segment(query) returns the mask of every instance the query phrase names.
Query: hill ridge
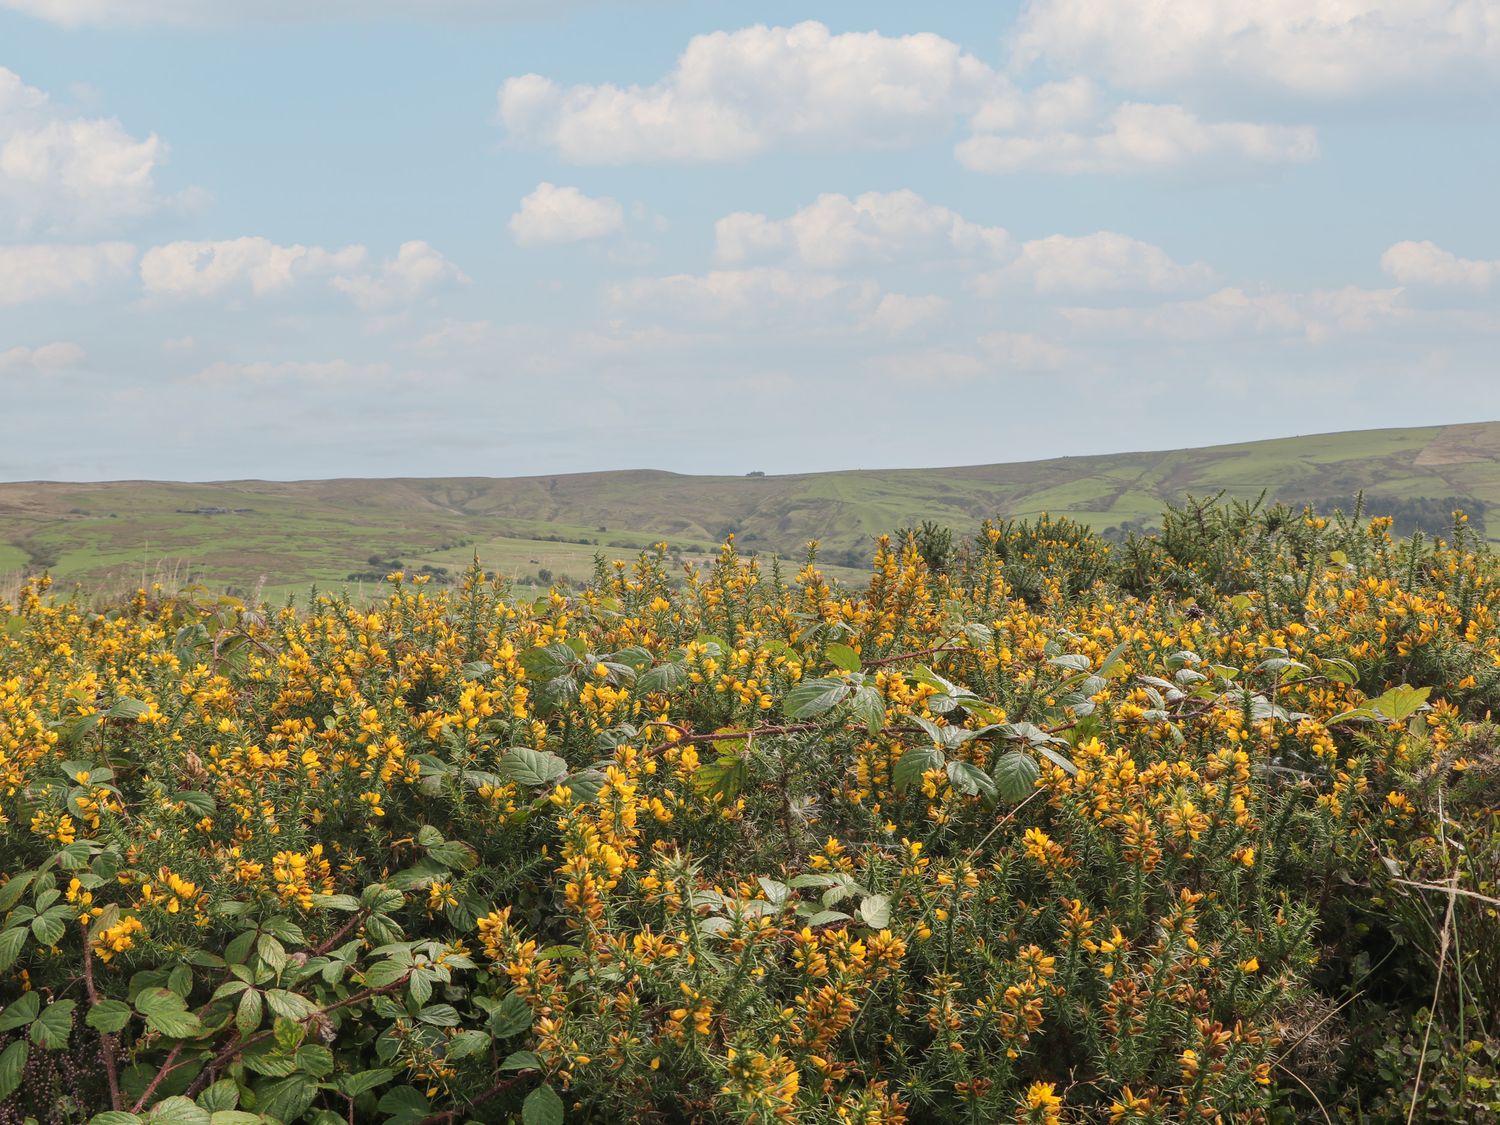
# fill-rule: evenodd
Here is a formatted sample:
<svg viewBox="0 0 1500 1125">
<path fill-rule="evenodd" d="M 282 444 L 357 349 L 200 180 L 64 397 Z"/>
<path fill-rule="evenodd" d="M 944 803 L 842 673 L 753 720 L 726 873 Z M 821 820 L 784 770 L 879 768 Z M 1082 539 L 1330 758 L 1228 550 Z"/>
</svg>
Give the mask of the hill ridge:
<svg viewBox="0 0 1500 1125">
<path fill-rule="evenodd" d="M 1345 503 L 1362 490 L 1406 526 L 1445 526 L 1451 504 L 1462 502 L 1482 529 L 1489 509 L 1500 511 L 1500 421 L 1315 434 L 1213 446 L 929 468 L 863 469 L 751 476 L 695 475 L 648 469 L 505 477 L 349 477 L 304 480 L 0 482 L 0 573 L 47 568 L 64 580 L 137 582 L 163 566 L 202 575 L 208 583 L 247 589 L 263 579 L 276 592 L 373 578 L 390 562 L 454 573 L 477 551 L 486 564 L 518 578 L 583 577 L 596 551 L 623 558 L 662 538 L 701 558 L 732 530 L 745 548 L 799 557 L 809 539 L 822 542 L 822 559 L 836 565 L 863 565 L 871 535 L 931 519 L 965 533 L 987 517 L 1065 514 L 1114 535 L 1153 524 L 1164 505 L 1190 492 L 1252 498 L 1261 492 L 1290 503 Z"/>
</svg>

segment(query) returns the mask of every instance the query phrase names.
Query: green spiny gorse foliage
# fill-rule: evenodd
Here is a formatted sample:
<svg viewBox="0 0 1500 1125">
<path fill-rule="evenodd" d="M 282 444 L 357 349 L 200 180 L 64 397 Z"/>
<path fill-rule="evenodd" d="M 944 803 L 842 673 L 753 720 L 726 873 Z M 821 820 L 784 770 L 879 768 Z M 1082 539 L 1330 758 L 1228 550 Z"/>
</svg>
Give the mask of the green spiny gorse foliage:
<svg viewBox="0 0 1500 1125">
<path fill-rule="evenodd" d="M 836 590 L 809 560 L 794 576 L 725 547 L 711 569 L 674 573 L 664 546 L 630 565 L 601 562 L 589 588 L 520 604 L 477 564 L 451 592 L 397 572 L 379 606 L 326 596 L 280 611 L 189 591 L 142 590 L 128 603 L 94 609 L 30 581 L 0 619 L 0 1120 L 187 1123 L 690 1122 L 716 1123 L 1482 1121 L 1500 1110 L 1500 736 L 1487 719 L 1500 691 L 1500 570 L 1456 517 L 1451 538 L 1393 541 L 1387 521 L 1196 501 L 1166 514 L 1161 533 L 1112 546 L 1065 519 L 988 523 L 966 544 L 931 526 L 877 547 L 867 589 Z"/>
</svg>

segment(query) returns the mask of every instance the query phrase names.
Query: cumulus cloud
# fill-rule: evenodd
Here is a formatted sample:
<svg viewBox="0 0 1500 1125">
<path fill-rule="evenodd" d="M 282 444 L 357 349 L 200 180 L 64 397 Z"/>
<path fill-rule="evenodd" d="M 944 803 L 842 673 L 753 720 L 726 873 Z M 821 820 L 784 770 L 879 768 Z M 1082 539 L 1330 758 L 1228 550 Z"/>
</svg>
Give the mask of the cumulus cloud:
<svg viewBox="0 0 1500 1125">
<path fill-rule="evenodd" d="M 1479 260 L 1462 258 L 1428 241 L 1404 241 L 1393 245 L 1381 256 L 1381 267 L 1391 277 L 1403 285 L 1483 289 L 1500 279 L 1500 260 Z"/>
<path fill-rule="evenodd" d="M 1318 155 L 1317 134 L 1312 127 L 1239 122 L 1205 121 L 1181 105 L 1123 103 L 1097 120 L 1077 119 L 1068 123 L 1086 125 L 1080 129 L 1053 126 L 1031 114 L 1021 118 L 1014 131 L 981 131 L 959 143 L 954 151 L 961 164 L 975 171 L 1003 174 L 1029 169 L 1062 173 L 1140 173 L 1200 165 L 1220 173 L 1232 166 L 1307 162 Z M 993 106 L 976 116 L 976 129 L 990 129 L 1013 116 Z"/>
<path fill-rule="evenodd" d="M 976 289 L 990 295 L 1010 289 L 1025 288 L 1043 295 L 1096 292 L 1172 292 L 1201 287 L 1212 281 L 1213 271 L 1203 263 L 1177 263 L 1163 248 L 1119 233 L 1103 231 L 1083 236 L 1053 235 L 1023 243 L 1013 260 L 1001 269 L 988 272 L 976 279 Z"/>
<path fill-rule="evenodd" d="M 114 222 L 147 214 L 162 204 L 153 176 L 166 153 L 166 145 L 154 134 L 142 139 L 130 135 L 116 118 L 73 116 L 58 106 L 43 92 L 27 85 L 13 72 L 0 66 L 0 213 L 9 213 L 12 226 L 19 232 L 99 230 Z"/>
<path fill-rule="evenodd" d="M 85 358 L 84 350 L 72 342 L 57 342 L 33 348 L 22 346 L 14 347 L 0 352 L 0 375 L 11 374 L 48 374 L 77 367 Z"/>
<path fill-rule="evenodd" d="M 957 114 L 978 106 L 998 80 L 994 70 L 944 37 L 928 33 L 892 37 L 873 32 L 833 33 L 812 20 L 789 28 L 760 26 L 693 37 L 668 76 L 653 85 L 560 85 L 534 73 L 508 79 L 499 93 L 499 116 L 513 138 L 554 147 L 567 161 L 594 164 L 660 160 L 709 161 L 744 158 L 781 143 L 799 146 L 880 147 L 909 143 L 951 126 Z"/>
<path fill-rule="evenodd" d="M 613 198 L 593 198 L 570 186 L 560 186 L 544 181 L 521 200 L 519 210 L 510 217 L 509 227 L 516 242 L 522 245 L 574 242 L 604 237 L 621 230 L 624 220 L 624 210 Z"/>
<path fill-rule="evenodd" d="M 29 301 L 75 296 L 100 286 L 126 278 L 137 253 L 130 243 L 108 242 L 92 245 L 63 245 L 45 244 L 0 246 L 0 306 L 14 305 Z"/>
<path fill-rule="evenodd" d="M 140 274 L 144 287 L 149 294 L 185 298 L 213 297 L 232 290 L 246 290 L 258 297 L 288 289 L 302 278 L 355 269 L 365 261 L 366 249 L 355 245 L 336 251 L 297 244 L 282 246 L 260 237 L 243 237 L 217 241 L 180 241 L 148 249 L 141 259 Z"/>
<path fill-rule="evenodd" d="M 1128 88 L 1152 90 L 1223 84 L 1226 80 L 1320 96 L 1352 96 L 1380 88 L 1431 82 L 1449 85 L 1466 75 L 1493 82 L 1500 55 L 1500 7 L 1491 0 L 1244 0 L 1031 0 L 1020 21 L 1016 37 L 1016 55 L 1021 62 L 1040 60 L 1108 78 Z"/>
<path fill-rule="evenodd" d="M 1014 250 L 1011 238 L 1003 229 L 970 222 L 947 207 L 929 203 L 912 190 L 887 193 L 869 192 L 853 198 L 840 194 L 825 194 L 785 219 L 773 220 L 759 213 L 738 212 L 719 219 L 715 229 L 715 251 L 718 261 L 731 264 L 770 259 L 789 260 L 817 269 L 836 269 L 857 264 L 874 264 L 971 256 L 986 259 L 1006 256 Z"/>
<path fill-rule="evenodd" d="M 948 307 L 947 299 L 936 295 L 922 295 L 916 296 L 897 293 L 888 293 L 883 296 L 868 317 L 868 326 L 886 335 L 894 337 L 916 334 L 944 315 Z"/>
<path fill-rule="evenodd" d="M 377 269 L 335 278 L 332 284 L 335 289 L 344 293 L 363 308 L 382 308 L 411 302 L 442 288 L 466 283 L 470 280 L 454 263 L 424 241 L 414 240 L 402 244 L 395 257 L 385 261 Z"/>
<path fill-rule="evenodd" d="M 1004 291 L 1028 290 L 1043 294 L 1138 291 L 1173 292 L 1204 287 L 1212 281 L 1213 272 L 1202 263 L 1178 263 L 1162 248 L 1119 233 L 1103 231 L 1079 237 L 1056 235 L 1020 243 L 1001 227 L 974 222 L 945 206 L 930 203 L 913 191 L 871 192 L 855 197 L 828 193 L 783 219 L 774 219 L 760 213 L 736 212 L 719 220 L 715 229 L 715 259 L 725 267 L 765 263 L 811 271 L 938 264 L 960 268 L 976 290 L 988 296 Z"/>
<path fill-rule="evenodd" d="M 152 248 L 143 255 L 139 272 L 147 294 L 179 298 L 210 298 L 244 291 L 259 298 L 288 290 L 303 281 L 321 279 L 365 308 L 379 308 L 412 301 L 443 285 L 468 280 L 457 267 L 423 240 L 403 243 L 394 257 L 373 268 L 367 266 L 368 250 L 359 244 L 335 250 L 297 244 L 282 246 L 259 236 L 217 241 L 180 241 Z"/>
<path fill-rule="evenodd" d="M 1371 290 L 1352 286 L 1334 290 L 1321 290 L 1299 293 L 1274 291 L 1253 293 L 1240 288 L 1225 288 L 1200 299 L 1171 302 L 1148 308 L 1103 309 L 1095 308 L 1067 308 L 1060 312 L 1081 334 L 1125 339 L 1153 339 L 1178 342 L 1266 338 L 1273 339 L 1300 338 L 1315 345 L 1336 336 L 1368 332 L 1405 316 L 1400 289 Z"/>
<path fill-rule="evenodd" d="M 835 33 L 810 20 L 792 27 L 754 27 L 693 37 L 670 73 L 652 85 L 582 84 L 564 87 L 537 73 L 510 78 L 499 92 L 499 117 L 514 139 L 555 148 L 564 159 L 580 164 L 728 160 L 749 157 L 777 146 L 828 149 L 897 147 L 944 135 L 966 119 L 973 134 L 956 149 L 960 161 L 973 169 L 1003 174 L 1028 169 L 1068 173 L 1144 172 L 1197 161 L 1227 164 L 1305 161 L 1318 153 L 1311 127 L 1203 120 L 1180 105 L 1115 104 L 1089 79 L 1076 78 L 1025 89 L 948 39 L 928 33 L 897 37 L 871 32 Z"/>
</svg>

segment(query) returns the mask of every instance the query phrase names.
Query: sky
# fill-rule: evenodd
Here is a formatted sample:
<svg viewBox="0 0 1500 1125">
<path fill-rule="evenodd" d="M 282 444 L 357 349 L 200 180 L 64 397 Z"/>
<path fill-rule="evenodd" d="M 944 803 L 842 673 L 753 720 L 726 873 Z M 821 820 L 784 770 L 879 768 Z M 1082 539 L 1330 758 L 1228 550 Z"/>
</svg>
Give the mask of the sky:
<svg viewBox="0 0 1500 1125">
<path fill-rule="evenodd" d="M 728 474 L 989 463 L 1370 428 L 1500 420 L 1500 0 L 1048 0 L 946 5 L 619 0 L 0 0 L 0 479 L 210 479 L 539 474 L 633 468 Z"/>
</svg>

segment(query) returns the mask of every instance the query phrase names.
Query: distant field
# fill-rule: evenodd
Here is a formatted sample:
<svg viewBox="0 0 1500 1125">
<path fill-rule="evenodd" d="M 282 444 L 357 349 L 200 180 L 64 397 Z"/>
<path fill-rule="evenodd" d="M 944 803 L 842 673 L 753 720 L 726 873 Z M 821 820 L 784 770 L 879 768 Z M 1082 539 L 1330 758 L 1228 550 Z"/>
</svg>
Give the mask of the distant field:
<svg viewBox="0 0 1500 1125">
<path fill-rule="evenodd" d="M 1393 511 L 1400 527 L 1441 525 L 1450 498 L 1459 498 L 1481 526 L 1487 509 L 1500 510 L 1500 422 L 1340 433 L 1205 448 L 951 468 L 879 470 L 759 477 L 698 477 L 646 470 L 520 478 L 461 478 L 192 483 L 150 482 L 0 484 L 0 574 L 47 568 L 61 581 L 124 589 L 157 577 L 282 596 L 311 586 L 359 588 L 353 575 L 382 573 L 388 561 L 457 571 L 477 552 L 484 564 L 526 585 L 589 576 L 596 553 L 625 558 L 657 540 L 669 540 L 690 561 L 704 559 L 731 530 L 744 548 L 800 560 L 807 541 L 817 539 L 833 574 L 852 579 L 875 534 L 929 519 L 966 533 L 986 517 L 1066 514 L 1107 532 L 1151 525 L 1166 502 L 1214 492 L 1326 504 L 1365 491 L 1375 509 Z M 1487 532 L 1500 537 L 1500 517 Z"/>
</svg>

